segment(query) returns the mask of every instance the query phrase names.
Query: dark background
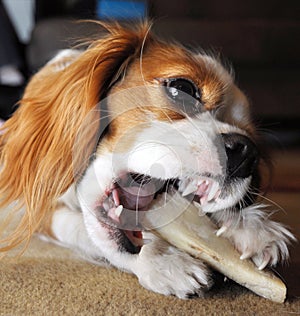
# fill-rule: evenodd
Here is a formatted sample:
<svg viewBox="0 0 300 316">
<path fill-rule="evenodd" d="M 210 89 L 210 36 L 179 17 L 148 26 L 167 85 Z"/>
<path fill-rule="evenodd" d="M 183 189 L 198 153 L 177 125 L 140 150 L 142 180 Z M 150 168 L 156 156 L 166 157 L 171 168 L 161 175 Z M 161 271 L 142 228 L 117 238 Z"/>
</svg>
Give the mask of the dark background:
<svg viewBox="0 0 300 316">
<path fill-rule="evenodd" d="M 200 0 L 145 0 L 148 16 L 154 19 L 154 31 L 164 38 L 177 40 L 187 46 L 195 47 L 213 53 L 222 59 L 226 65 L 231 65 L 234 69 L 237 83 L 249 98 L 258 127 L 263 133 L 265 140 L 273 146 L 294 146 L 300 144 L 300 131 L 299 127 L 300 115 L 300 81 L 299 77 L 300 61 L 300 6 L 299 1 L 257 0 L 248 1 L 232 0 L 223 1 L 219 0 L 204 1 Z M 99 18 L 96 14 L 97 0 L 37 0 L 35 15 L 36 24 L 29 43 L 25 45 L 20 45 L 23 59 L 22 73 L 28 78 L 36 71 L 60 49 L 72 46 L 78 38 L 87 36 L 93 32 L 93 28 L 72 23 L 72 19 L 89 18 Z M 7 119 L 13 110 L 13 105 L 21 96 L 24 87 L 15 88 L 0 86 L 0 117 Z"/>
</svg>

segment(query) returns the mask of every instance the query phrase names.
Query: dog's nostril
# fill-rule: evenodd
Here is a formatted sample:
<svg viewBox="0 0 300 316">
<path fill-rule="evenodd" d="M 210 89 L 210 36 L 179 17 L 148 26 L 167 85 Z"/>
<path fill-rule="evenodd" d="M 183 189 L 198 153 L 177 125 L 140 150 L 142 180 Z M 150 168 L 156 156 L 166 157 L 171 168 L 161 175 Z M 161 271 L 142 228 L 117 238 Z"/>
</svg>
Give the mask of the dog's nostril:
<svg viewBox="0 0 300 316">
<path fill-rule="evenodd" d="M 256 146 L 251 139 L 246 136 L 236 133 L 229 133 L 227 134 L 221 134 L 223 139 L 227 157 L 227 175 L 232 178 L 245 178 L 251 175 L 257 166 L 259 159 L 258 150 Z"/>
</svg>

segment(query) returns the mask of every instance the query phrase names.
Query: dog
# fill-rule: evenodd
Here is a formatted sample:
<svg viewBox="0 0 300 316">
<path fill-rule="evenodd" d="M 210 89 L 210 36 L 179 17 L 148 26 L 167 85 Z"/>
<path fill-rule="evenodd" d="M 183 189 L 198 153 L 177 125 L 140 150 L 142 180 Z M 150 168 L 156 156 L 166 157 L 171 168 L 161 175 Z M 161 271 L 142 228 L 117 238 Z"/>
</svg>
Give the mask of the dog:
<svg viewBox="0 0 300 316">
<path fill-rule="evenodd" d="M 149 231 L 142 229 L 142 214 L 156 211 L 155 202 L 169 192 L 176 191 L 192 202 L 196 202 L 218 227 L 217 235 L 227 237 L 241 254 L 241 260 L 251 258 L 260 270 L 288 259 L 288 244 L 295 238 L 284 226 L 271 220 L 265 210 L 265 205 L 256 201 L 259 194 L 259 167 L 262 161 L 257 144 L 257 134 L 251 118 L 249 104 L 246 97 L 234 83 L 232 72 L 225 69 L 217 59 L 208 54 L 191 51 L 178 44 L 163 41 L 150 32 L 150 24 L 146 22 L 133 27 L 95 22 L 106 29 L 100 38 L 92 41 L 86 50 L 74 49 L 62 51 L 32 77 L 17 110 L 1 129 L 1 171 L 0 182 L 1 208 L 11 206 L 13 213 L 25 210 L 14 232 L 2 241 L 2 251 L 7 251 L 30 239 L 33 233 L 38 233 L 43 238 L 80 252 L 88 260 L 95 262 L 107 261 L 113 266 L 136 275 L 141 285 L 154 292 L 186 298 L 192 295 L 201 295 L 213 285 L 212 274 L 204 263 L 175 248 Z"/>
</svg>

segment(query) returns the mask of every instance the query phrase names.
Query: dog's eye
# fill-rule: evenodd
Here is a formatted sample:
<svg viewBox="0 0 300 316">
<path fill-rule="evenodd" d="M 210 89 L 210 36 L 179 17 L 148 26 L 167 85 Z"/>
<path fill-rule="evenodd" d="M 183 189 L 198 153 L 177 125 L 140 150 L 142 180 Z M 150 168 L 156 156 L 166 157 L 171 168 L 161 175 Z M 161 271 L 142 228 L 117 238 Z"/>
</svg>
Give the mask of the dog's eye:
<svg viewBox="0 0 300 316">
<path fill-rule="evenodd" d="M 162 84 L 166 87 L 166 93 L 169 98 L 183 111 L 188 114 L 194 114 L 200 111 L 202 107 L 201 102 L 201 97 L 200 92 L 198 88 L 191 80 L 183 78 L 170 78 L 166 79 L 161 79 Z"/>
</svg>

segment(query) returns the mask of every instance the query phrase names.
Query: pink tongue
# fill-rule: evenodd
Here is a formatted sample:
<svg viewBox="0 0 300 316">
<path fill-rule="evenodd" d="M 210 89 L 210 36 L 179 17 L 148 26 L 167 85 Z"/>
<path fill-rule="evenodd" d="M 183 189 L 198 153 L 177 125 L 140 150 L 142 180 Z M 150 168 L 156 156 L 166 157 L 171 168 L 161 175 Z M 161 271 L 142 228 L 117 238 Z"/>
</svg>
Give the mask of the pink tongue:
<svg viewBox="0 0 300 316">
<path fill-rule="evenodd" d="M 125 208 L 133 210 L 144 210 L 152 201 L 154 197 L 155 192 L 155 188 L 154 184 L 150 183 L 139 186 L 134 186 L 121 188 L 119 192 L 120 202 Z"/>
</svg>

